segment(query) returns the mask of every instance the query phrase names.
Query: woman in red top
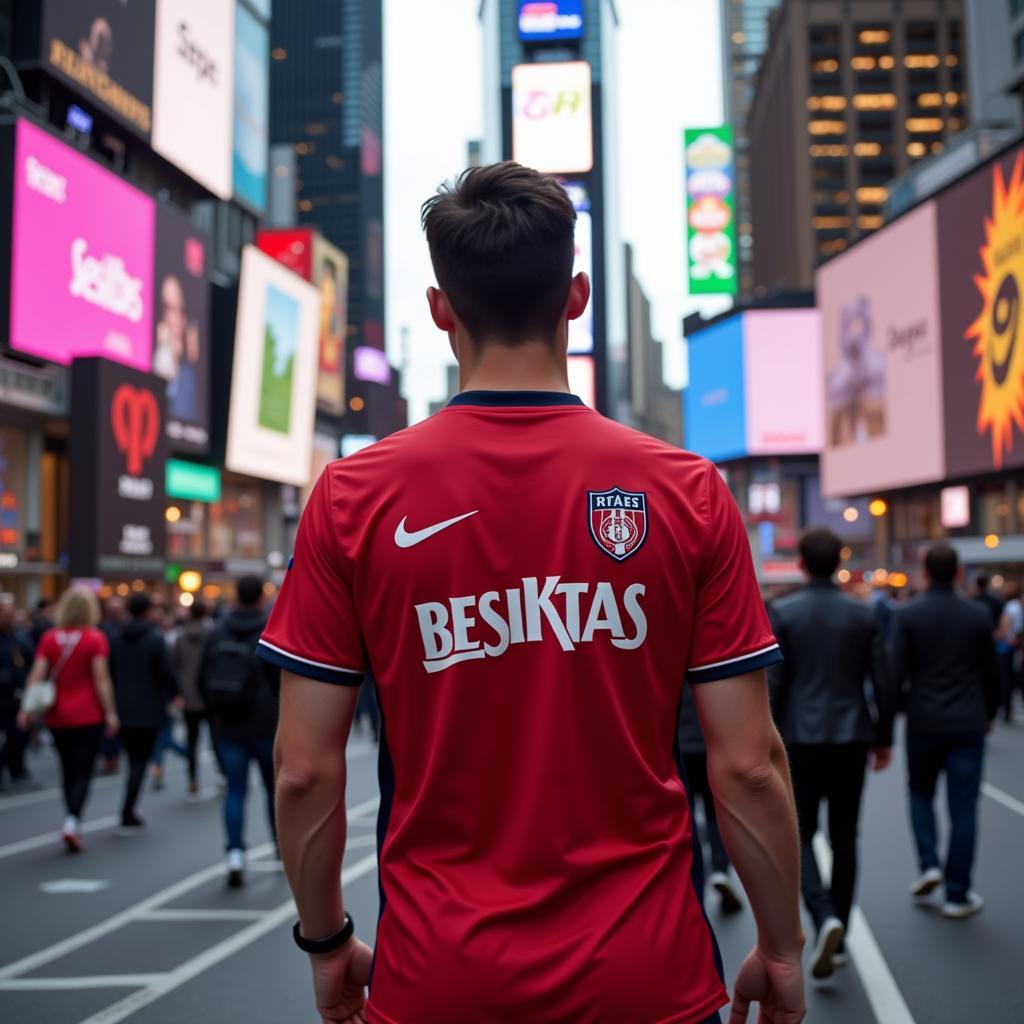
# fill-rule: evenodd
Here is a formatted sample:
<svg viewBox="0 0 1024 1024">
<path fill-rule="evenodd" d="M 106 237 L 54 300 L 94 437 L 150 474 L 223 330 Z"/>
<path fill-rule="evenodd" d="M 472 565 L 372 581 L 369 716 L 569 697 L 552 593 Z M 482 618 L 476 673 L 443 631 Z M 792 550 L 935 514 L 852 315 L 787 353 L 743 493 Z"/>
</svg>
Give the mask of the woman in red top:
<svg viewBox="0 0 1024 1024">
<path fill-rule="evenodd" d="M 56 700 L 45 716 L 45 723 L 52 733 L 62 766 L 63 786 L 67 815 L 62 832 L 62 837 L 70 852 L 79 852 L 82 847 L 79 820 L 86 800 L 104 729 L 112 737 L 119 728 L 108 665 L 109 648 L 106 636 L 95 626 L 99 619 L 99 608 L 95 596 L 85 588 L 70 588 L 63 596 L 58 607 L 57 626 L 45 632 L 40 640 L 26 689 L 50 677 L 55 680 Z M 24 729 L 29 725 L 28 716 L 22 713 L 18 722 Z"/>
</svg>

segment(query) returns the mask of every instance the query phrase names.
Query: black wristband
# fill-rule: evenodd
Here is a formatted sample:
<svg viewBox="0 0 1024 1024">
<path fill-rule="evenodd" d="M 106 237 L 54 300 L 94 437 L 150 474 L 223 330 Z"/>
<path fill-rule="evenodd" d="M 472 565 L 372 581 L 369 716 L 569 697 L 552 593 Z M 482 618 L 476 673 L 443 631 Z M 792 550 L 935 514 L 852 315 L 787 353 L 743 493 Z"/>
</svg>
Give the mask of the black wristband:
<svg viewBox="0 0 1024 1024">
<path fill-rule="evenodd" d="M 343 927 L 333 935 L 324 939 L 312 940 L 305 938 L 301 933 L 300 922 L 296 922 L 293 929 L 293 937 L 296 944 L 301 950 L 309 954 L 323 954 L 331 952 L 343 946 L 354 935 L 354 924 L 350 916 L 346 911 Z"/>
</svg>

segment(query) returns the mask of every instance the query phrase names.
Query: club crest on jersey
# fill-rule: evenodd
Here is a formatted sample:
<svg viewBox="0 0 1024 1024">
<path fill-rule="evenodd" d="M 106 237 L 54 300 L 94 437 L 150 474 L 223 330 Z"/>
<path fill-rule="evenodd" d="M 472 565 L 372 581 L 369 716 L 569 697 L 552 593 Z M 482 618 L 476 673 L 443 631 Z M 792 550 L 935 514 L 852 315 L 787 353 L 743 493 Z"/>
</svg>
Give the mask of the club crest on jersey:
<svg viewBox="0 0 1024 1024">
<path fill-rule="evenodd" d="M 588 491 L 588 517 L 590 534 L 599 548 L 616 561 L 623 561 L 635 553 L 643 544 L 647 536 L 648 520 L 646 494 L 642 492 L 629 492 L 616 487 L 607 491 Z"/>
</svg>

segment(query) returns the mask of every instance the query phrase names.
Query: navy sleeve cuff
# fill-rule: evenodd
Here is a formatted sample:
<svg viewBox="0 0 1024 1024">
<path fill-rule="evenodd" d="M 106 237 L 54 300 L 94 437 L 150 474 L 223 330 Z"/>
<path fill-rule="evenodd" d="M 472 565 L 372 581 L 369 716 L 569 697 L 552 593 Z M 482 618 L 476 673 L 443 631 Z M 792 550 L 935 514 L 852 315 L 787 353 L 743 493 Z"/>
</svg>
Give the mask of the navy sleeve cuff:
<svg viewBox="0 0 1024 1024">
<path fill-rule="evenodd" d="M 256 655 L 266 662 L 293 673 L 311 679 L 336 685 L 358 687 L 363 680 L 364 672 L 333 666 L 294 655 L 261 639 L 256 648 Z"/>
<path fill-rule="evenodd" d="M 737 676 L 773 665 L 784 661 L 777 642 L 768 647 L 734 658 L 689 669 L 686 676 L 691 684 L 712 682 Z"/>
</svg>

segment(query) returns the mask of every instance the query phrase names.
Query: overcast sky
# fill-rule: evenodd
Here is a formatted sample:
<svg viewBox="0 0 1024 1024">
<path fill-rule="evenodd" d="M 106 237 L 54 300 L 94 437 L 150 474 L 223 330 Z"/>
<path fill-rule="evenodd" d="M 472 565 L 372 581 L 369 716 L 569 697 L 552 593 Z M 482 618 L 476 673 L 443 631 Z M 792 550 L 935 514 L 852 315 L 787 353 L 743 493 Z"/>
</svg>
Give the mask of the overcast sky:
<svg viewBox="0 0 1024 1024">
<path fill-rule="evenodd" d="M 406 388 L 412 421 L 424 417 L 428 402 L 444 396 L 446 366 L 451 360 L 446 339 L 430 322 L 423 292 L 433 281 L 426 245 L 419 227 L 419 206 L 439 182 L 456 174 L 467 164 L 467 141 L 482 136 L 482 78 L 479 0 L 385 0 L 387 341 L 392 361 L 402 361 L 402 327 L 408 328 Z M 678 387 L 685 377 L 685 359 L 680 338 L 681 318 L 698 306 L 687 294 L 685 281 L 681 135 L 684 127 L 720 123 L 722 110 L 718 0 L 617 0 L 621 21 L 619 35 L 621 202 L 624 239 L 634 244 L 638 276 L 654 306 L 654 332 L 666 345 L 666 379 Z M 711 299 L 700 304 L 709 313 L 725 307 L 723 300 Z"/>
</svg>

